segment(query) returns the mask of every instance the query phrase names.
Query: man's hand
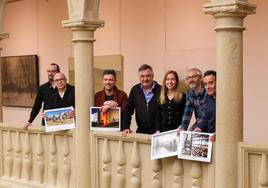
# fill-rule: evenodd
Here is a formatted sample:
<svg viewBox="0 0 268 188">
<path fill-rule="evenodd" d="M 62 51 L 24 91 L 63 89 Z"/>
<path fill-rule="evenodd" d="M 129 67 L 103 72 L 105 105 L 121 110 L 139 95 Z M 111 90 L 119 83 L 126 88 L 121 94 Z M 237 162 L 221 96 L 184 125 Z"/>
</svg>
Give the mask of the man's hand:
<svg viewBox="0 0 268 188">
<path fill-rule="evenodd" d="M 110 101 L 106 101 L 102 104 L 105 106 L 109 106 L 111 108 L 115 108 L 119 105 L 118 104 L 117 102 L 113 100 L 108 100 Z"/>
<path fill-rule="evenodd" d="M 131 134 L 131 130 L 130 129 L 126 129 L 122 131 L 122 136 L 126 137 L 130 132 Z"/>
<path fill-rule="evenodd" d="M 193 132 L 202 132 L 202 130 L 198 127 L 197 127 L 193 129 Z"/>
<path fill-rule="evenodd" d="M 69 119 L 70 118 L 74 118 L 75 116 L 75 109 L 74 109 L 68 112 Z"/>
<path fill-rule="evenodd" d="M 216 134 L 214 133 L 208 138 L 213 142 L 217 141 L 216 140 Z"/>
<path fill-rule="evenodd" d="M 104 113 L 105 112 L 111 107 L 109 105 L 105 105 L 101 107 L 100 110 L 100 111 Z"/>
<path fill-rule="evenodd" d="M 181 127 L 180 126 L 176 129 L 177 135 L 178 137 L 180 135 L 180 131 L 186 131 Z"/>
<path fill-rule="evenodd" d="M 27 130 L 27 128 L 32 124 L 29 122 L 25 122 L 23 126 L 23 129 Z"/>
</svg>

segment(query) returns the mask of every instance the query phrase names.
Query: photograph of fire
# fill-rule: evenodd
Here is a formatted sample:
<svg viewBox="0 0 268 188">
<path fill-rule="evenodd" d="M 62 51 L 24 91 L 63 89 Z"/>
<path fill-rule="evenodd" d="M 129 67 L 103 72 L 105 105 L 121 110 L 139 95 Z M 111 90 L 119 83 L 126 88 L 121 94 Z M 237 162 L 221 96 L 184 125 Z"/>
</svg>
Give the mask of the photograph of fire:
<svg viewBox="0 0 268 188">
<path fill-rule="evenodd" d="M 90 110 L 90 130 L 107 131 L 120 131 L 120 116 L 121 118 L 120 112 L 120 108 L 110 109 L 109 109 L 105 112 L 101 112 L 100 107 L 91 107 Z"/>
</svg>

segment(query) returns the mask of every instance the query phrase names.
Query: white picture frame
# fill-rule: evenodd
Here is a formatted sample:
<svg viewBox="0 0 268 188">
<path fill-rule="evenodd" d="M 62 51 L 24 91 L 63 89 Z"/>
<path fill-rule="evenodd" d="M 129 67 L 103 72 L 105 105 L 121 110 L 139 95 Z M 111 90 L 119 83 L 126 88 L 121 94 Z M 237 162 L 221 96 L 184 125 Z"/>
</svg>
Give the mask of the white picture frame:
<svg viewBox="0 0 268 188">
<path fill-rule="evenodd" d="M 99 110 L 102 108 L 98 107 L 90 107 L 90 130 L 97 131 L 120 131 L 121 127 L 121 109 L 118 107 L 113 109 L 109 109 L 104 113 Z"/>
<path fill-rule="evenodd" d="M 152 135 L 151 140 L 151 159 L 153 160 L 167 157 L 176 156 L 178 155 L 178 151 L 179 138 L 177 134 L 176 130 L 173 130 L 169 131 Z"/>
<path fill-rule="evenodd" d="M 48 132 L 52 132 L 56 131 L 67 130 L 75 128 L 75 122 L 74 117 L 69 117 L 68 113 L 71 111 L 73 111 L 73 107 L 67 107 L 63 108 L 59 108 L 46 110 L 44 110 L 45 117 L 46 115 L 45 122 L 45 131 Z"/>
<path fill-rule="evenodd" d="M 183 159 L 199 161 L 204 162 L 211 162 L 212 148 L 213 145 L 211 140 L 208 138 L 213 134 L 211 133 L 194 132 L 188 131 L 180 131 L 180 142 L 178 145 L 178 158 Z"/>
</svg>

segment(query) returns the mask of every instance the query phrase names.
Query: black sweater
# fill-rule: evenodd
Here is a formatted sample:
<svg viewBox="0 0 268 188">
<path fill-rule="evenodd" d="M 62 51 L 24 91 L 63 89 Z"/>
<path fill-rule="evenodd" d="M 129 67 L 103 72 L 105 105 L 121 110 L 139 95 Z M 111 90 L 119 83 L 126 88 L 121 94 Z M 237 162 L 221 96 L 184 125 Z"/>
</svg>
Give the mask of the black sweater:
<svg viewBox="0 0 268 188">
<path fill-rule="evenodd" d="M 183 116 L 186 100 L 186 96 L 184 93 L 181 101 L 179 102 L 174 101 L 174 99 L 170 100 L 166 97 L 166 103 L 162 104 L 158 104 L 158 106 L 156 112 L 156 116 L 155 120 L 156 130 L 158 130 L 161 132 L 163 132 L 175 129 L 179 127 L 180 124 L 181 126 L 181 121 Z"/>
<path fill-rule="evenodd" d="M 75 91 L 74 86 L 67 84 L 67 87 L 65 92 L 63 96 L 63 98 L 62 99 L 58 93 L 59 92 L 55 92 L 51 95 L 50 95 L 48 100 L 46 109 L 50 109 L 59 108 L 68 107 L 72 106 L 75 107 Z"/>
<path fill-rule="evenodd" d="M 44 101 L 43 110 L 46 110 L 48 100 L 49 96 L 55 92 L 56 91 L 49 82 L 47 82 L 39 87 L 37 93 L 34 104 L 32 108 L 32 110 L 28 122 L 32 123 L 34 119 L 35 119 L 39 112 L 42 106 L 42 104 Z"/>
<path fill-rule="evenodd" d="M 154 120 L 156 113 L 157 101 L 159 97 L 161 91 L 161 87 L 157 82 L 153 90 L 153 96 L 148 105 L 141 87 L 140 88 L 141 84 L 137 84 L 133 86 L 130 92 L 128 102 L 125 108 L 122 125 L 123 129 L 129 129 L 130 127 L 131 121 L 131 117 L 133 114 L 135 109 L 135 115 L 137 126 L 138 127 L 136 132 L 138 133 L 153 134 L 155 131 L 155 120 Z"/>
</svg>

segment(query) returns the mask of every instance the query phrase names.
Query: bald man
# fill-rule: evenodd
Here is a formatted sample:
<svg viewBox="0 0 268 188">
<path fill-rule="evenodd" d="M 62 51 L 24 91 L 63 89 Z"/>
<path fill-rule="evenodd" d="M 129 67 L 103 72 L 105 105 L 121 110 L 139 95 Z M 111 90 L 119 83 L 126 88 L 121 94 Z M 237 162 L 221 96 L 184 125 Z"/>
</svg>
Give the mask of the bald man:
<svg viewBox="0 0 268 188">
<path fill-rule="evenodd" d="M 62 73 L 57 73 L 54 77 L 53 81 L 57 89 L 57 92 L 53 93 L 49 98 L 48 100 L 47 109 L 51 109 L 58 108 L 68 107 L 72 106 L 75 107 L 75 91 L 74 86 L 67 84 L 67 80 L 64 74 Z"/>
</svg>

